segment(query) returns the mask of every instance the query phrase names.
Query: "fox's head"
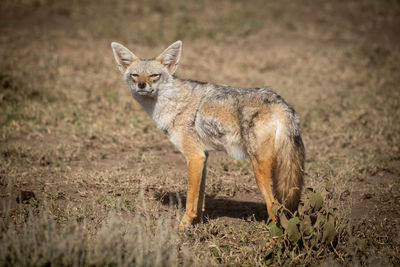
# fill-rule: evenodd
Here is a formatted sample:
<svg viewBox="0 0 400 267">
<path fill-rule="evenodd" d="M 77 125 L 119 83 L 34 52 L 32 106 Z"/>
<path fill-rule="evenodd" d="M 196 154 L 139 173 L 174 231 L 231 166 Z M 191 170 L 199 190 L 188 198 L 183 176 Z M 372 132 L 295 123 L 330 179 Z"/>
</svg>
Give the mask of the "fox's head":
<svg viewBox="0 0 400 267">
<path fill-rule="evenodd" d="M 161 86 L 166 84 L 172 82 L 172 76 L 177 69 L 181 54 L 182 48 L 182 41 L 176 41 L 166 49 L 157 57 L 155 59 L 147 60 L 140 59 L 127 48 L 119 43 L 113 42 L 111 44 L 115 59 L 124 79 L 128 84 L 132 92 L 132 93 L 150 97 L 156 96 Z"/>
</svg>

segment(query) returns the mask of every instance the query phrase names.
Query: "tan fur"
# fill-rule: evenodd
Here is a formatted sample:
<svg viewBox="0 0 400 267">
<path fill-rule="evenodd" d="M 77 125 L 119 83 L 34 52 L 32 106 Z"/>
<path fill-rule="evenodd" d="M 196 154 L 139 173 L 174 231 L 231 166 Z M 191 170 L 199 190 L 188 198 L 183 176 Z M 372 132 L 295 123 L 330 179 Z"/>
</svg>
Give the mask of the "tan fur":
<svg viewBox="0 0 400 267">
<path fill-rule="evenodd" d="M 159 128 L 183 154 L 187 160 L 188 176 L 188 187 L 185 213 L 178 228 L 183 229 L 194 221 L 201 218 L 204 207 L 204 194 L 207 156 L 209 151 L 221 150 L 238 159 L 250 157 L 257 184 L 266 202 L 268 213 L 273 218 L 273 205 L 278 201 L 284 204 L 289 210 L 294 211 L 297 207 L 303 185 L 304 162 L 305 156 L 303 144 L 301 139 L 298 118 L 294 110 L 278 95 L 267 88 L 234 88 L 227 86 L 180 79 L 174 76 L 181 54 L 182 42 L 178 41 L 171 45 L 154 60 L 138 60 L 134 54 L 120 44 L 111 43 L 117 63 L 135 99 L 140 102 Z M 137 87 L 138 82 L 146 82 L 145 86 Z"/>
<path fill-rule="evenodd" d="M 237 115 L 236 112 L 231 110 L 225 106 L 220 104 L 219 105 L 213 104 L 205 104 L 202 111 L 203 111 L 205 115 L 214 116 L 214 114 L 218 114 L 219 118 L 222 122 L 228 126 L 233 127 L 235 124 L 236 119 Z"/>
<path fill-rule="evenodd" d="M 290 211 L 294 212 L 297 208 L 300 198 L 303 185 L 304 161 L 305 156 L 304 147 L 302 142 L 297 143 L 292 140 L 285 139 L 287 140 L 278 140 L 277 142 L 279 145 L 276 150 L 276 156 L 272 173 L 274 178 L 273 181 L 274 188 L 278 201 L 284 204 Z M 276 179 L 279 177 L 286 177 L 286 179 Z"/>
<path fill-rule="evenodd" d="M 201 186 L 202 181 L 202 177 L 203 169 L 206 159 L 206 155 L 196 141 L 186 137 L 183 141 L 183 153 L 187 159 L 188 173 L 188 178 L 186 207 L 186 211 L 184 216 L 180 225 L 180 229 L 182 229 L 186 226 L 190 225 L 195 218 L 201 218 L 202 213 L 203 209 L 202 207 L 204 195 L 204 186 L 205 185 Z"/>
<path fill-rule="evenodd" d="M 260 190 L 263 195 L 267 205 L 268 213 L 274 219 L 274 214 L 272 208 L 276 201 L 275 200 L 272 192 L 271 183 L 271 170 L 273 165 L 274 157 L 273 150 L 271 149 L 273 146 L 273 139 L 275 139 L 271 136 L 265 140 L 263 145 L 255 153 L 255 154 L 250 157 L 257 184 Z"/>
</svg>

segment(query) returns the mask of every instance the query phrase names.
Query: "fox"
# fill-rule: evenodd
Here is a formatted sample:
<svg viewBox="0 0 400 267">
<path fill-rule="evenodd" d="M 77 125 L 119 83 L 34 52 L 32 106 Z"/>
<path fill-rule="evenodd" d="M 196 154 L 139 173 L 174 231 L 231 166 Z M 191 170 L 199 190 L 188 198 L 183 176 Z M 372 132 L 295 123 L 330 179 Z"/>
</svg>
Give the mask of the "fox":
<svg viewBox="0 0 400 267">
<path fill-rule="evenodd" d="M 226 85 L 179 78 L 175 75 L 182 53 L 182 41 L 178 40 L 170 45 L 157 57 L 150 59 L 141 59 L 120 43 L 112 42 L 111 46 L 115 60 L 124 80 L 127 84 L 134 99 L 138 101 L 157 126 L 183 155 L 187 164 L 187 195 L 184 214 L 178 226 L 179 230 L 183 230 L 202 218 L 205 207 L 205 188 L 207 159 L 210 151 L 223 151 L 235 159 L 249 158 L 258 187 L 264 197 L 269 217 L 276 221 L 273 207 L 279 203 L 292 213 L 296 211 L 300 200 L 303 185 L 305 150 L 301 135 L 299 117 L 293 108 L 287 104 L 283 98 L 268 88 L 237 88 Z"/>
</svg>

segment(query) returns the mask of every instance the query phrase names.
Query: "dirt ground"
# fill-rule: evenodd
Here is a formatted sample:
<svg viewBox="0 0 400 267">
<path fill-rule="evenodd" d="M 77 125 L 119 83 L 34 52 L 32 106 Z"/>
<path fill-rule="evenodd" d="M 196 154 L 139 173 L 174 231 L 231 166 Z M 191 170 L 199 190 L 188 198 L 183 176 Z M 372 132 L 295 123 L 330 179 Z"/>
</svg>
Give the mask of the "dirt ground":
<svg viewBox="0 0 400 267">
<path fill-rule="evenodd" d="M 94 242 L 109 221 L 111 214 L 129 222 L 143 223 L 136 217 L 147 218 L 141 229 L 158 227 L 157 222 L 171 217 L 172 224 L 165 240 L 177 256 L 164 261 L 164 265 L 282 265 L 296 264 L 384 266 L 400 264 L 400 3 L 394 0 L 374 1 L 237 1 L 233 0 L 213 1 L 97 1 L 5 0 L 0 5 L 0 207 L 3 251 L 0 255 L 1 265 L 130 265 L 127 256 L 106 256 L 108 241 Z M 309 251 L 304 244 L 286 246 L 286 240 L 273 238 L 266 221 L 267 215 L 263 199 L 257 187 L 248 161 L 236 161 L 219 152 L 209 155 L 206 191 L 206 209 L 203 221 L 183 233 L 175 233 L 176 222 L 183 216 L 186 191 L 186 164 L 184 158 L 156 128 L 139 104 L 132 98 L 117 69 L 110 46 L 112 40 L 124 44 L 140 57 L 149 58 L 156 56 L 171 43 L 179 39 L 183 41 L 183 54 L 177 73 L 179 77 L 243 87 L 269 87 L 281 95 L 300 114 L 302 133 L 307 155 L 305 184 L 323 196 L 324 208 L 334 210 L 336 235 L 335 241 Z M 60 242 L 71 235 L 63 231 L 73 224 L 82 232 L 88 245 L 80 262 L 70 262 L 76 251 L 61 257 L 55 251 L 67 251 Z M 46 227 L 55 224 L 52 234 L 64 233 L 59 239 L 40 239 L 35 235 L 43 229 L 33 225 L 41 223 Z M 148 256 L 161 240 L 156 231 L 148 235 Z M 160 263 L 139 261 L 138 251 L 132 264 L 150 266 Z M 43 218 L 44 211 L 50 219 L 31 222 L 29 218 Z"/>
</svg>

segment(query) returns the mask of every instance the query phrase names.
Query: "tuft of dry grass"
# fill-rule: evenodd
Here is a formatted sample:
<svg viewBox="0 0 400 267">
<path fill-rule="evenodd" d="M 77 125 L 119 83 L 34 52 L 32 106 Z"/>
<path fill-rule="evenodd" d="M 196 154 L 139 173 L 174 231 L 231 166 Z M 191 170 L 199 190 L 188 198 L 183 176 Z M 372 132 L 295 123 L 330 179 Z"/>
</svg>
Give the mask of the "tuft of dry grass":
<svg viewBox="0 0 400 267">
<path fill-rule="evenodd" d="M 1 229 L 2 230 L 0 260 L 1 266 L 41 266 L 50 265 L 89 266 L 172 266 L 180 265 L 185 266 L 198 265 L 199 259 L 189 251 L 187 247 L 179 242 L 179 237 L 176 231 L 176 220 L 164 215 L 156 219 L 151 216 L 138 213 L 134 218 L 127 218 L 119 213 L 111 212 L 104 217 L 100 225 L 94 229 L 90 229 L 86 218 L 82 219 L 70 216 L 66 222 L 58 223 L 49 209 L 43 206 L 37 209 L 28 208 L 18 214 L 18 218 L 2 222 Z"/>
</svg>

